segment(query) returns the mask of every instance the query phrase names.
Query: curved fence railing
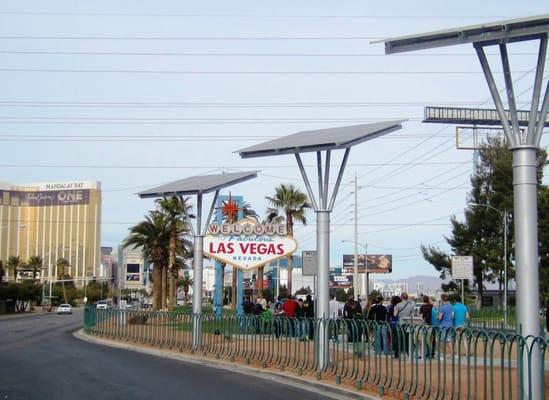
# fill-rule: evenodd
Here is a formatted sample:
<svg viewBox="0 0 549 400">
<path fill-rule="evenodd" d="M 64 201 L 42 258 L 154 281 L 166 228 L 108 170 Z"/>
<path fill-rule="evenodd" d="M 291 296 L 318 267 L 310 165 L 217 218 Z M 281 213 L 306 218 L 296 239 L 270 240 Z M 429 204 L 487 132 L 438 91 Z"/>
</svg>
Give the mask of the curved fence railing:
<svg viewBox="0 0 549 400">
<path fill-rule="evenodd" d="M 259 367 L 273 367 L 282 370 L 293 370 L 297 375 L 310 374 L 312 378 L 331 378 L 337 383 L 351 383 L 359 389 L 366 387 L 381 394 L 401 393 L 404 398 L 453 399 L 529 399 L 537 391 L 549 399 L 549 360 L 548 341 L 541 337 L 525 337 L 500 330 L 466 328 L 445 330 L 431 326 L 410 324 L 394 325 L 363 320 L 266 318 L 259 316 L 235 316 L 195 315 L 178 313 L 85 308 L 84 329 L 86 333 L 104 338 L 129 342 L 247 363 Z M 199 348 L 193 348 L 192 331 L 193 323 L 201 325 L 203 331 Z M 319 357 L 318 339 L 325 334 L 325 354 Z"/>
</svg>

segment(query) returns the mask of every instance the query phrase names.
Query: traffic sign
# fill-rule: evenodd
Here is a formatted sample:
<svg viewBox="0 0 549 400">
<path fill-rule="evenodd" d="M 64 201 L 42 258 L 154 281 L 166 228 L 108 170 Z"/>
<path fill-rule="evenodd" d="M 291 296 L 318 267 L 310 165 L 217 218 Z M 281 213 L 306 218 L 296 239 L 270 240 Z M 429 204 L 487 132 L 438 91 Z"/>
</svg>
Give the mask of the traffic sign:
<svg viewBox="0 0 549 400">
<path fill-rule="evenodd" d="M 474 279 L 473 268 L 473 256 L 452 256 L 452 277 L 455 279 Z"/>
<path fill-rule="evenodd" d="M 317 251 L 302 251 L 302 276 L 315 276 L 317 271 Z"/>
</svg>

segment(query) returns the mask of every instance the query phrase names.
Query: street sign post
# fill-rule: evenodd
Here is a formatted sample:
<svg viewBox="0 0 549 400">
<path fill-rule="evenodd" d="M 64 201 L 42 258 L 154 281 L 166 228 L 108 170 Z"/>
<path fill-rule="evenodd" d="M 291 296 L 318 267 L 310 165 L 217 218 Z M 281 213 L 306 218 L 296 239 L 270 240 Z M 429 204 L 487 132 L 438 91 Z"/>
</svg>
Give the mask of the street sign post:
<svg viewBox="0 0 549 400">
<path fill-rule="evenodd" d="M 317 256 L 316 251 L 302 251 L 302 276 L 316 276 L 317 268 Z"/>
<path fill-rule="evenodd" d="M 473 256 L 452 256 L 452 276 L 454 279 L 458 279 L 462 280 L 461 290 L 462 292 L 462 300 L 465 304 L 464 289 L 464 284 L 466 279 L 474 279 L 473 266 Z"/>
</svg>

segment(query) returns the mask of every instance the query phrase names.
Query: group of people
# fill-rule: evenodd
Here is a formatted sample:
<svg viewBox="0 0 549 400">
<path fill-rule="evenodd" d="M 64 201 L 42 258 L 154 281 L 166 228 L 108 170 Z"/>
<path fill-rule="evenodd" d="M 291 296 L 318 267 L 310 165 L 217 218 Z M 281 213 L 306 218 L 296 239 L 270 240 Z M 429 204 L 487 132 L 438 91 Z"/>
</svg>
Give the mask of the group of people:
<svg viewBox="0 0 549 400">
<path fill-rule="evenodd" d="M 304 340 L 314 339 L 315 326 L 314 322 L 315 314 L 315 309 L 314 302 L 311 295 L 306 295 L 305 300 L 289 295 L 284 300 L 279 296 L 273 305 L 263 297 L 258 296 L 254 303 L 249 296 L 245 296 L 242 306 L 244 315 L 252 315 L 261 316 L 261 324 L 257 318 L 256 325 L 256 333 L 260 333 L 262 326 L 265 333 L 269 333 L 271 326 L 274 326 L 274 332 L 277 337 L 284 334 Z M 279 319 L 285 317 L 284 322 Z"/>
<path fill-rule="evenodd" d="M 409 334 L 407 329 L 403 329 L 402 323 L 408 323 L 414 314 L 414 304 L 409 299 L 408 294 L 403 292 L 401 296 L 393 296 L 386 307 L 381 296 L 373 299 L 371 306 L 363 308 L 359 302 L 350 296 L 343 306 L 333 295 L 329 302 L 329 308 L 330 318 L 348 320 L 365 319 L 377 322 L 378 326 L 375 336 L 375 343 L 376 351 L 391 354 L 398 359 L 401 351 L 409 352 Z M 309 340 L 314 338 L 315 328 L 315 305 L 310 294 L 304 299 L 289 295 L 283 301 L 279 296 L 273 305 L 263 297 L 258 295 L 254 303 L 249 296 L 245 296 L 242 306 L 245 315 L 261 316 L 255 323 L 256 334 L 262 332 L 269 333 L 273 326 L 276 337 L 283 335 L 297 337 L 301 340 Z M 444 333 L 451 328 L 458 330 L 464 327 L 469 317 L 468 309 L 457 295 L 453 305 L 447 294 L 442 294 L 439 304 L 433 297 L 423 296 L 423 303 L 419 309 L 419 313 L 425 325 L 436 327 Z M 347 326 L 347 340 L 351 343 L 362 341 L 362 324 L 349 324 Z M 436 345 L 436 334 L 431 334 L 428 343 L 424 343 L 424 353 L 426 357 L 434 357 Z M 340 322 L 330 328 L 330 338 L 337 340 L 340 329 Z"/>
<path fill-rule="evenodd" d="M 373 304 L 369 311 L 368 319 L 377 322 L 388 322 L 389 328 L 391 332 L 391 339 L 390 344 L 394 357 L 399 357 L 400 350 L 404 350 L 409 353 L 409 334 L 407 330 L 400 327 L 401 322 L 408 322 L 414 312 L 414 306 L 408 299 L 408 295 L 404 292 L 401 297 L 393 295 L 387 308 L 383 304 L 383 299 L 380 297 L 374 300 Z M 467 308 L 462 302 L 460 297 L 456 295 L 454 304 L 451 304 L 448 294 L 441 294 L 441 302 L 437 304 L 435 298 L 427 296 L 423 296 L 423 303 L 419 309 L 419 314 L 422 318 L 425 325 L 439 327 L 446 336 L 446 331 L 452 328 L 458 330 L 464 328 L 469 317 L 469 313 Z M 426 350 L 424 353 L 426 357 L 435 357 L 436 337 L 435 331 L 430 331 L 430 339 L 424 346 Z M 381 328 L 376 342 L 380 341 L 376 348 L 387 352 L 389 345 L 384 327 Z"/>
</svg>

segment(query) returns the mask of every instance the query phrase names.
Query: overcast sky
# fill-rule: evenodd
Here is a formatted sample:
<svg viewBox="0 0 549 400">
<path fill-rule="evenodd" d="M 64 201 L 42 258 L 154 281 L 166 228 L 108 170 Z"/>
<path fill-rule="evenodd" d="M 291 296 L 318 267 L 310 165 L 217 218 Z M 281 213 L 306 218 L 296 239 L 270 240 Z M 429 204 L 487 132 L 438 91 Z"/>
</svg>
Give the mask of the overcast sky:
<svg viewBox="0 0 549 400">
<path fill-rule="evenodd" d="M 471 44 L 386 57 L 383 45 L 370 42 L 384 38 L 546 13 L 548 5 L 541 1 L 465 1 L 457 2 L 275 1 L 68 1 L 4 1 L 0 6 L 0 181 L 19 183 L 78 180 L 101 180 L 103 191 L 102 245 L 116 246 L 152 206 L 152 200 L 140 200 L 134 193 L 148 187 L 193 175 L 261 169 L 258 179 L 231 188 L 263 216 L 267 204 L 265 200 L 279 183 L 293 183 L 305 190 L 292 156 L 243 160 L 233 151 L 297 131 L 407 118 L 402 130 L 354 147 L 332 217 L 331 265 L 341 265 L 343 253 L 351 253 L 354 246 L 341 240 L 353 240 L 353 180 L 358 174 L 359 242 L 368 244 L 369 254 L 393 254 L 393 278 L 422 274 L 436 275 L 435 269 L 423 260 L 418 246 L 429 243 L 447 249 L 444 236 L 450 233 L 450 216 L 462 217 L 473 167 L 471 150 L 456 149 L 455 126 L 421 124 L 424 105 L 494 107 Z M 537 47 L 519 43 L 509 48 L 519 107 L 529 105 Z M 315 249 L 315 214 L 310 211 L 307 226 L 296 228 L 299 251 Z M 341 156 L 335 153 L 332 162 L 334 175 Z M 306 165 L 314 166 L 311 155 L 304 158 Z"/>
</svg>

